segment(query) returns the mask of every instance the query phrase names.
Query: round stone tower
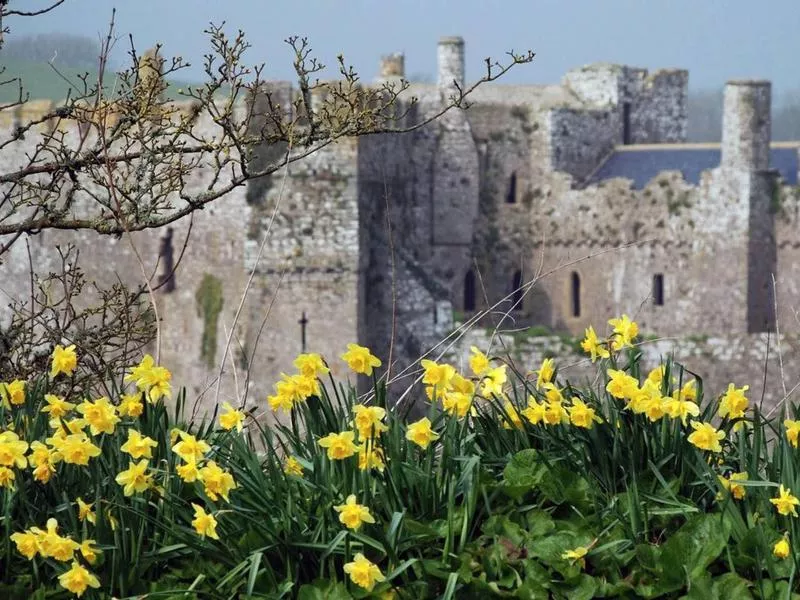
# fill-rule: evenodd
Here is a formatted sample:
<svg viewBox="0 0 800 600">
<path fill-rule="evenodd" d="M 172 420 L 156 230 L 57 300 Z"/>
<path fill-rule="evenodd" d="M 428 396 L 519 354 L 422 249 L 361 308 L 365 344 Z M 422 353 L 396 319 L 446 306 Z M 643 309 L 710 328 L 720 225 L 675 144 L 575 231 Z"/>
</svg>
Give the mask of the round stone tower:
<svg viewBox="0 0 800 600">
<path fill-rule="evenodd" d="M 724 105 L 721 166 L 750 171 L 769 168 L 771 124 L 771 83 L 767 81 L 744 80 L 746 81 L 731 81 L 726 84 L 724 95 Z"/>
<path fill-rule="evenodd" d="M 441 38 L 438 44 L 438 86 L 444 90 L 454 90 L 454 81 L 463 91 L 464 87 L 465 72 L 464 51 L 464 42 L 463 38 L 459 36 L 453 37 L 445 37 Z"/>
</svg>

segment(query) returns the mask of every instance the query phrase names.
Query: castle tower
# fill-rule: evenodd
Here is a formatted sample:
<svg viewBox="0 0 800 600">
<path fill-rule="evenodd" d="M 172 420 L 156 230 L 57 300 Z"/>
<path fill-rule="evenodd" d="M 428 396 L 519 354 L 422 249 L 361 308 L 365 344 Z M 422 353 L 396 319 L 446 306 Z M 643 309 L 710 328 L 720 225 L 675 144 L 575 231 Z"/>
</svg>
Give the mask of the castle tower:
<svg viewBox="0 0 800 600">
<path fill-rule="evenodd" d="M 405 57 L 403 53 L 393 53 L 381 57 L 378 82 L 384 82 L 398 81 L 405 78 Z"/>
<path fill-rule="evenodd" d="M 769 152 L 771 121 L 771 82 L 765 81 L 742 80 L 728 82 L 725 87 L 723 121 L 721 167 L 750 171 L 769 168 Z"/>
<path fill-rule="evenodd" d="M 463 91 L 465 80 L 464 41 L 462 37 L 458 36 L 450 36 L 441 38 L 438 44 L 438 86 L 449 94 L 455 92 L 454 85 L 454 81 Z"/>
<path fill-rule="evenodd" d="M 724 94 L 723 131 L 721 153 L 721 175 L 732 184 L 730 191 L 737 195 L 743 238 L 740 243 L 746 244 L 746 278 L 746 330 L 750 333 L 773 331 L 775 327 L 773 276 L 777 274 L 777 253 L 773 205 L 778 183 L 778 173 L 770 169 L 771 101 L 771 85 L 769 81 L 728 81 Z"/>
</svg>

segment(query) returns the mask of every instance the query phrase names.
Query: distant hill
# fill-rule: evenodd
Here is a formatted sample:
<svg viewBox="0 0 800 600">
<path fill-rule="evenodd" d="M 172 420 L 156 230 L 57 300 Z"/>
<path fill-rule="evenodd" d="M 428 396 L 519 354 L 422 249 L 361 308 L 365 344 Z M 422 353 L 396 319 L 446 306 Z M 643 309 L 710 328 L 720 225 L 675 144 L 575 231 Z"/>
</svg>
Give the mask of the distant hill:
<svg viewBox="0 0 800 600">
<path fill-rule="evenodd" d="M 65 99 L 71 87 L 73 97 L 78 91 L 82 94 L 83 88 L 82 76 L 89 74 L 88 83 L 93 86 L 97 76 L 97 68 L 89 69 L 57 66 L 58 72 L 48 63 L 6 58 L 0 51 L 0 69 L 4 69 L 0 77 L 0 103 L 14 102 L 18 99 L 20 80 L 24 91 L 30 100 L 50 99 L 57 102 Z M 179 98 L 177 90 L 195 84 L 182 81 L 168 80 L 167 97 L 173 99 Z M 114 73 L 106 73 L 105 82 L 107 89 L 112 88 L 114 81 Z"/>
</svg>

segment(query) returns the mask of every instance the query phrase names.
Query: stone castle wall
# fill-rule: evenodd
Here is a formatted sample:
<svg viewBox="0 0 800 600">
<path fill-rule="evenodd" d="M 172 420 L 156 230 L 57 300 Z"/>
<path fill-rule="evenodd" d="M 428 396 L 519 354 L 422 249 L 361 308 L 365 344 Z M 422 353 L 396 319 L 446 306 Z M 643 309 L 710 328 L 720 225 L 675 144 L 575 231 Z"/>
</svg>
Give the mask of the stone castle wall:
<svg viewBox="0 0 800 600">
<path fill-rule="evenodd" d="M 176 259 L 191 222 L 192 236 L 171 288 L 157 295 L 162 318 L 162 361 L 175 371 L 175 381 L 210 407 L 228 333 L 233 332 L 221 390 L 222 400 L 240 396 L 246 385 L 251 402 L 261 403 L 282 372 L 290 372 L 305 327 L 306 349 L 323 353 L 337 376 L 347 372 L 338 358 L 349 341 L 368 345 L 386 362 L 391 354 L 393 373 L 406 367 L 448 333 L 453 309 L 467 311 L 467 280 L 472 279 L 474 309 L 486 308 L 511 295 L 483 325 L 494 323 L 518 300 L 504 327 L 540 325 L 578 335 L 624 312 L 635 318 L 646 331 L 668 336 L 707 335 L 747 340 L 747 333 L 774 329 L 772 275 L 777 279 L 778 324 L 792 353 L 792 335 L 800 331 L 800 245 L 796 232 L 800 195 L 766 171 L 769 146 L 769 87 L 748 81 L 726 92 L 726 120 L 721 167 L 705 172 L 697 185 L 685 182 L 680 172 L 662 172 L 640 190 L 622 178 L 585 186 L 586 179 L 621 142 L 682 142 L 686 135 L 688 74 L 682 70 L 655 71 L 609 65 L 591 65 L 565 74 L 561 90 L 527 88 L 483 96 L 467 111 L 451 110 L 437 121 L 410 133 L 343 139 L 269 176 L 249 183 L 172 227 L 170 245 Z M 439 84 L 419 87 L 419 102 L 400 125 L 410 125 L 437 112 L 464 77 L 464 46 L 461 38 L 444 38 L 439 45 Z M 103 248 L 103 261 L 88 260 L 89 276 L 108 283 L 119 275 L 132 286 L 141 281 L 140 269 L 126 242 L 80 232 L 76 237 L 87 249 Z M 25 247 L 17 244 L 1 267 L 9 296 L 25 297 L 28 271 Z M 688 352 L 691 357 L 720 356 L 716 374 L 727 377 L 726 360 L 743 368 L 757 358 L 739 341 Z M 148 273 L 163 267 L 166 231 L 135 234 Z M 53 268 L 53 242 L 77 239 L 72 233 L 46 233 L 31 237 L 36 268 Z M 294 93 L 289 83 L 274 82 L 255 101 L 256 111 L 265 109 L 266 95 L 289 110 Z M 288 148 L 279 144 L 255 148 L 250 167 L 260 169 L 281 159 Z M 0 153 L 4 171 L 36 144 L 31 134 Z M 401 54 L 385 59 L 380 81 L 399 81 L 406 68 Z M 209 184 L 206 170 L 197 168 L 188 182 L 193 190 Z M 233 320 L 252 268 L 256 272 L 237 322 Z M 214 123 L 201 117 L 195 129 L 204 136 L 213 135 Z M 136 174 L 123 172 L 119 185 L 136 185 Z M 535 281 L 525 295 L 513 296 L 514 286 Z M 657 278 L 664 302 L 654 302 Z M 742 352 L 730 360 L 730 347 Z"/>
</svg>

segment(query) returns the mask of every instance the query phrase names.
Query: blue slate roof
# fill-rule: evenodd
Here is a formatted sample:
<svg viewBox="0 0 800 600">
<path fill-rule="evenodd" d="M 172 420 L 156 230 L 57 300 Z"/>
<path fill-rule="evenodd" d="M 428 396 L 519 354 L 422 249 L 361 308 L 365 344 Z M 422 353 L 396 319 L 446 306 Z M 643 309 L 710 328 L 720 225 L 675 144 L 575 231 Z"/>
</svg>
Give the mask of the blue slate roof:
<svg viewBox="0 0 800 600">
<path fill-rule="evenodd" d="M 670 170 L 680 170 L 687 183 L 698 184 L 702 172 L 719 166 L 721 152 L 719 148 L 697 147 L 671 147 L 665 144 L 663 149 L 650 147 L 646 149 L 628 149 L 615 151 L 590 179 L 589 184 L 618 177 L 632 179 L 634 189 L 642 189 L 660 172 Z M 798 184 L 798 148 L 780 147 L 772 147 L 770 159 L 770 168 L 777 169 L 786 183 L 793 185 Z"/>
</svg>

